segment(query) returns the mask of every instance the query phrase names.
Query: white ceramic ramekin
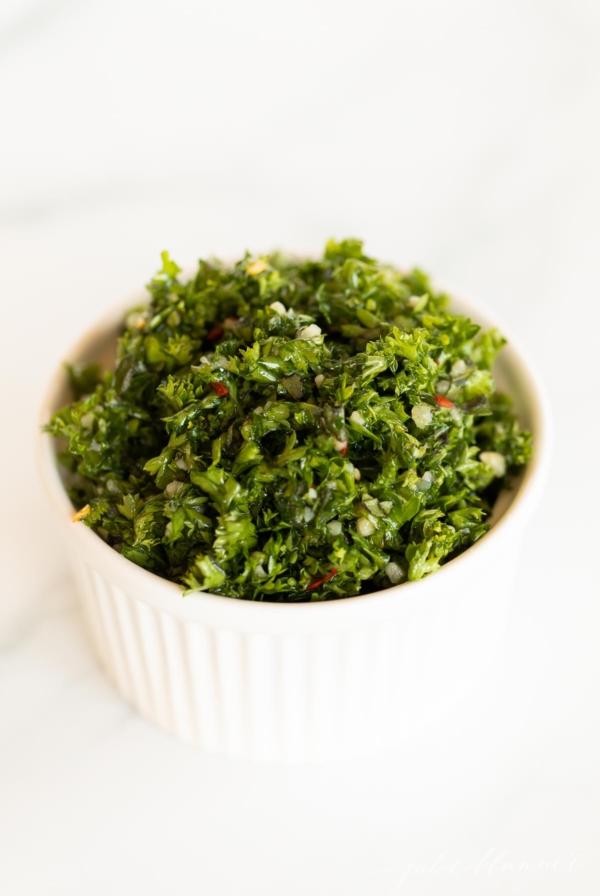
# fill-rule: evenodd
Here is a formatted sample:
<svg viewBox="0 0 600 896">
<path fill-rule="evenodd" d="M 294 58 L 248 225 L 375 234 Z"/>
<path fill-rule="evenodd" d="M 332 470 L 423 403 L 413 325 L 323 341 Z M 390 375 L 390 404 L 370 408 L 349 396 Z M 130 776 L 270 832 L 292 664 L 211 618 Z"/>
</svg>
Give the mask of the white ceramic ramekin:
<svg viewBox="0 0 600 896">
<path fill-rule="evenodd" d="M 477 544 L 426 579 L 389 588 L 379 593 L 327 602 L 288 604 L 250 602 L 203 593 L 183 598 L 180 587 L 142 569 L 115 552 L 84 524 L 72 524 L 73 508 L 63 488 L 51 436 L 40 434 L 39 456 L 43 479 L 63 528 L 91 640 L 101 666 L 123 697 L 150 721 L 181 739 L 230 756 L 280 761 L 300 761 L 361 754 L 397 743 L 425 724 L 438 720 L 479 681 L 501 644 L 517 553 L 528 520 L 543 488 L 549 457 L 548 419 L 543 390 L 530 366 L 512 342 L 503 350 L 495 372 L 500 385 L 514 396 L 522 424 L 534 432 L 534 458 L 518 483 L 498 500 L 491 531 Z M 122 306 L 89 332 L 70 353 L 69 361 L 111 360 L 111 347 L 123 315 Z M 41 423 L 46 423 L 52 412 L 69 400 L 67 377 L 62 367 L 51 381 L 41 413 Z M 487 316 L 460 301 L 454 306 L 486 327 L 493 325 Z M 136 295 L 127 307 L 146 299 Z"/>
</svg>

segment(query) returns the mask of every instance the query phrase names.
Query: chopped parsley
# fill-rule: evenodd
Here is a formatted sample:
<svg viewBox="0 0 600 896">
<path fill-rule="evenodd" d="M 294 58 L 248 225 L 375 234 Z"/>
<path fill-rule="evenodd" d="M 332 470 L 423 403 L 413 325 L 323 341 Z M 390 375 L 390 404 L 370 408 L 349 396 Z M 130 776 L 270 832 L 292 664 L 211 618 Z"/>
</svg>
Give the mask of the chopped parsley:
<svg viewBox="0 0 600 896">
<path fill-rule="evenodd" d="M 491 365 L 505 341 L 496 330 L 484 332 L 468 318 L 448 312 L 449 298 L 435 291 L 422 271 L 403 272 L 366 256 L 359 240 L 329 241 L 321 261 L 297 261 L 280 256 L 246 257 L 233 266 L 201 260 L 194 278 L 182 283 L 178 266 L 163 252 L 163 269 L 149 282 L 150 303 L 128 314 L 118 342 L 116 368 L 101 375 L 97 367 L 68 368 L 75 401 L 52 416 L 48 431 L 67 442 L 60 458 L 70 472 L 69 493 L 81 521 L 129 560 L 194 592 L 200 590 L 247 599 L 275 601 L 322 600 L 356 595 L 427 575 L 482 537 L 489 527 L 485 521 L 500 489 L 531 456 L 531 435 L 519 429 L 508 396 L 496 393 Z"/>
</svg>

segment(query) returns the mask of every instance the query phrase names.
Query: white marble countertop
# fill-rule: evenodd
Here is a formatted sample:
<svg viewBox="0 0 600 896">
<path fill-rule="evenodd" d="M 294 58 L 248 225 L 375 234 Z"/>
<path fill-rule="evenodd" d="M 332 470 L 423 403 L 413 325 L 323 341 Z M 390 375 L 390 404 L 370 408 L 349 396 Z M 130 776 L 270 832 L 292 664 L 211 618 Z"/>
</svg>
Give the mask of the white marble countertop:
<svg viewBox="0 0 600 896">
<path fill-rule="evenodd" d="M 0 890 L 8 896 L 259 894 L 266 896 L 417 894 L 593 894 L 600 889 L 600 685 L 598 554 L 598 331 L 600 8 L 593 0 L 464 0 L 385 3 L 199 3 L 120 0 L 5 0 L 0 9 L 3 138 L 0 143 L 0 241 L 2 248 L 1 380 L 3 401 L 0 628 Z M 416 743 L 382 760 L 293 768 L 254 766 L 204 755 L 169 739 L 135 715 L 107 684 L 90 656 L 62 546 L 36 475 L 32 448 L 37 406 L 45 380 L 73 338 L 111 303 L 148 280 L 164 247 L 184 266 L 206 252 L 229 256 L 247 248 L 318 248 L 331 234 L 364 236 L 369 250 L 403 264 L 419 264 L 499 316 L 539 365 L 555 410 L 556 440 L 550 485 L 523 548 L 505 655 L 495 674 L 432 741 Z"/>
</svg>

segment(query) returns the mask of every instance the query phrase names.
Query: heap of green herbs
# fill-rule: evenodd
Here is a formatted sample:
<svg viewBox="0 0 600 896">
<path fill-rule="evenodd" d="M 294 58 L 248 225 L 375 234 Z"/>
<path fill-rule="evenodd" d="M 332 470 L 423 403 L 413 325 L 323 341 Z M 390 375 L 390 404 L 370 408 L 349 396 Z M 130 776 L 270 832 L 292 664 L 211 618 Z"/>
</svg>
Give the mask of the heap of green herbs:
<svg viewBox="0 0 600 896">
<path fill-rule="evenodd" d="M 531 455 L 531 435 L 520 430 L 507 396 L 496 392 L 491 365 L 505 341 L 496 330 L 484 332 L 467 317 L 450 313 L 448 297 L 435 291 L 422 271 L 402 272 L 365 255 L 360 241 L 328 242 L 322 260 L 291 260 L 282 256 L 246 257 L 233 266 L 201 260 L 194 278 L 182 283 L 177 265 L 163 252 L 163 269 L 149 282 L 150 303 L 129 313 L 118 341 L 116 367 L 100 376 L 98 368 L 69 368 L 75 400 L 52 417 L 48 430 L 67 442 L 60 458 L 69 471 L 69 493 L 80 519 L 127 559 L 194 592 L 200 590 L 252 600 L 295 601 L 333 599 L 382 589 L 430 574 L 485 535 L 487 518 L 499 491 Z"/>
</svg>

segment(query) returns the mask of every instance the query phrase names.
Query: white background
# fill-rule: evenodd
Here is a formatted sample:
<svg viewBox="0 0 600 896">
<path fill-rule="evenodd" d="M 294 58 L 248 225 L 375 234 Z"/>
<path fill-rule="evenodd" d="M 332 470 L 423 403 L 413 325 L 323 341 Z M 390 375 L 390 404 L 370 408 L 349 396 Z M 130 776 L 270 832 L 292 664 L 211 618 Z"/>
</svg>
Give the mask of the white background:
<svg viewBox="0 0 600 896">
<path fill-rule="evenodd" d="M 238 893 L 266 896 L 418 894 L 596 894 L 600 888 L 599 452 L 600 430 L 598 253 L 600 246 L 600 5 L 594 0 L 431 0 L 195 2 L 143 0 L 2 0 L 0 7 L 0 181 L 2 438 L 1 442 L 0 753 L 0 891 L 7 896 L 130 896 L 216 896 Z M 317 251 L 331 235 L 364 237 L 368 251 L 405 265 L 417 263 L 500 317 L 540 368 L 553 404 L 556 436 L 551 483 L 524 542 L 505 653 L 494 674 L 431 740 L 414 741 L 400 753 L 379 760 L 296 768 L 254 766 L 204 755 L 171 740 L 134 715 L 105 682 L 89 654 L 58 534 L 38 483 L 33 454 L 36 407 L 47 377 L 74 338 L 110 304 L 148 280 L 164 247 L 185 267 L 205 253 L 230 255 L 276 247 Z"/>
</svg>

